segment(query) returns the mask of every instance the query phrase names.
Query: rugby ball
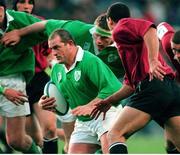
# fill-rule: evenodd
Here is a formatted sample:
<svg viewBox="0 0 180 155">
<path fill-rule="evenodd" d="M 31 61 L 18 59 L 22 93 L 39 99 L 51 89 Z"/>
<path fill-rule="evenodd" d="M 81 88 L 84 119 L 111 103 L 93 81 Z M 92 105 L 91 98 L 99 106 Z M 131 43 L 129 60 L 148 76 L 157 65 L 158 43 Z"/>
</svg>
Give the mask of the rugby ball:
<svg viewBox="0 0 180 155">
<path fill-rule="evenodd" d="M 52 81 L 50 81 L 45 85 L 44 90 L 44 95 L 45 95 L 49 97 L 54 97 L 56 100 L 55 104 L 57 105 L 55 109 L 57 114 L 62 116 L 66 114 L 67 113 L 69 109 L 69 105 L 66 101 L 64 97 L 60 91 Z"/>
</svg>

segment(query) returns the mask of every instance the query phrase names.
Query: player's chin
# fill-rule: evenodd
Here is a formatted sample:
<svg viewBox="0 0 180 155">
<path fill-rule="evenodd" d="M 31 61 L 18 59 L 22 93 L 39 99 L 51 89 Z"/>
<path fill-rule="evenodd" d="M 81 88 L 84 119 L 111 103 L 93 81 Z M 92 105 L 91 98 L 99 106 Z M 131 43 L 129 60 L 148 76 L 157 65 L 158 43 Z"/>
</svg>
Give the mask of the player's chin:
<svg viewBox="0 0 180 155">
<path fill-rule="evenodd" d="M 57 63 L 62 64 L 64 62 L 62 60 L 58 59 L 57 58 Z"/>
<path fill-rule="evenodd" d="M 98 50 L 100 51 L 104 49 L 104 46 L 99 46 L 101 45 L 97 46 Z"/>
</svg>

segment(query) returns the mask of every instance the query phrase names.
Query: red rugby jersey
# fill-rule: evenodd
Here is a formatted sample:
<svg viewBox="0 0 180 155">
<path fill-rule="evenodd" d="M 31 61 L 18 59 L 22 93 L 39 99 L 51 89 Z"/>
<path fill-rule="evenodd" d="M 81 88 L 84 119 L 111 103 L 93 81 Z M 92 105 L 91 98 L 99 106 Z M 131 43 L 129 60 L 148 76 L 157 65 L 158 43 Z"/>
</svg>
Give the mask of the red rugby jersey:
<svg viewBox="0 0 180 155">
<path fill-rule="evenodd" d="M 171 43 L 170 43 L 173 36 L 175 32 L 174 28 L 172 26 L 165 22 L 161 23 L 157 26 L 157 32 L 159 39 L 160 39 L 163 50 L 162 52 L 164 52 L 163 54 L 167 55 L 169 59 L 173 65 L 176 72 L 177 80 L 180 81 L 180 65 L 177 61 L 177 60 L 174 59 L 174 55 L 171 48 Z"/>
<path fill-rule="evenodd" d="M 129 85 L 135 88 L 139 82 L 145 79 L 149 74 L 149 73 L 148 52 L 144 41 L 143 38 L 144 35 L 150 27 L 155 27 L 155 26 L 152 22 L 140 19 L 128 18 L 124 18 L 119 21 L 115 27 L 113 31 L 113 38 L 116 43 L 120 57 L 124 66 L 125 70 L 125 76 L 124 83 Z M 160 54 L 159 54 L 158 58 L 161 63 L 165 68 L 166 66 L 165 72 L 173 77 L 174 77 L 174 73 L 173 71 L 166 63 L 162 58 Z"/>
<path fill-rule="evenodd" d="M 48 47 L 48 42 L 43 42 L 43 43 L 33 46 L 33 50 L 35 55 L 35 73 L 41 72 L 42 71 L 46 69 L 48 65 L 47 58 L 46 58 L 50 53 L 51 51 Z M 33 15 L 36 16 L 36 17 L 41 19 L 44 20 L 44 18 L 39 16 Z"/>
</svg>

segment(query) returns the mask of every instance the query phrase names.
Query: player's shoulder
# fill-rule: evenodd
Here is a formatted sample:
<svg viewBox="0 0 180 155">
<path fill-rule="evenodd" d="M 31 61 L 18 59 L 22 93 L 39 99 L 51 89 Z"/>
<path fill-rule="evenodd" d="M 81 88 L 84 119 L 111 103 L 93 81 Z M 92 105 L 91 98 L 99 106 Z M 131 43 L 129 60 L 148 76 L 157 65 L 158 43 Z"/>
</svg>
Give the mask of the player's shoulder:
<svg viewBox="0 0 180 155">
<path fill-rule="evenodd" d="M 174 28 L 169 24 L 165 22 L 161 22 L 157 27 L 157 35 L 160 40 L 167 34 L 170 33 L 174 33 Z"/>
</svg>

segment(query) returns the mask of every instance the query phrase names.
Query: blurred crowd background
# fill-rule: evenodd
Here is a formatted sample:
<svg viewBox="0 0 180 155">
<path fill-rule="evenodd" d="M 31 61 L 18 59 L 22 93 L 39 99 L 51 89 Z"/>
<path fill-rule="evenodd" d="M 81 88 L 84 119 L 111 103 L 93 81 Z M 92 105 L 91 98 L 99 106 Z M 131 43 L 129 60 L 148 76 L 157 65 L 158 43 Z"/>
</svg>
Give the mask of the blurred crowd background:
<svg viewBox="0 0 180 155">
<path fill-rule="evenodd" d="M 114 2 L 117 2 L 117 0 L 36 0 L 36 3 L 35 14 L 45 17 L 47 19 L 78 19 L 89 23 L 93 23 L 93 22 L 98 15 L 106 10 L 108 6 Z M 157 24 L 160 22 L 165 21 L 176 27 L 180 27 L 180 0 L 121 0 L 119 1 L 123 2 L 129 6 L 131 10 L 131 15 L 134 17 L 147 19 L 156 23 Z M 13 0 L 7 0 L 10 9 Z"/>
</svg>

